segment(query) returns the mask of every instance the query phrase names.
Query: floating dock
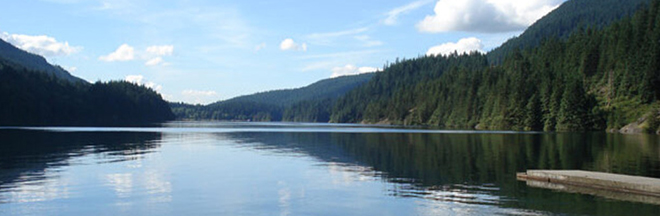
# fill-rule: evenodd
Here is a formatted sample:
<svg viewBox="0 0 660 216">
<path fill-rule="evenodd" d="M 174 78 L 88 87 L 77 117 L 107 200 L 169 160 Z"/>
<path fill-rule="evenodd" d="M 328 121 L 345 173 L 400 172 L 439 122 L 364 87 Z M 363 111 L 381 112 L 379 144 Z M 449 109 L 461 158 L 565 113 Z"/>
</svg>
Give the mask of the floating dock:
<svg viewBox="0 0 660 216">
<path fill-rule="evenodd" d="M 529 170 L 525 173 L 517 173 L 517 179 L 526 181 L 529 186 L 559 190 L 596 195 L 602 195 L 609 198 L 626 197 L 625 200 L 651 203 L 656 204 L 660 204 L 660 179 L 654 178 L 635 176 L 616 174 L 575 170 Z M 643 197 L 637 197 L 634 195 L 640 195 Z M 605 193 L 603 190 L 610 191 Z"/>
</svg>

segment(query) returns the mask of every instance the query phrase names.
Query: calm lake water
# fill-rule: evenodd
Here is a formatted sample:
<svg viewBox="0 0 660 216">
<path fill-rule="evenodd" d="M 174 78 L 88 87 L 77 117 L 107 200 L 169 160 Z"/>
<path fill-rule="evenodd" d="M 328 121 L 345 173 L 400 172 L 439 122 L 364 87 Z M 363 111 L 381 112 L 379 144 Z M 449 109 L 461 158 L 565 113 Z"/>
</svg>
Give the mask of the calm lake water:
<svg viewBox="0 0 660 216">
<path fill-rule="evenodd" d="M 536 133 L 445 131 L 352 125 L 324 124 L 173 122 L 158 127 L 140 128 L 0 128 L 0 215 L 411 215 L 659 215 L 660 206 L 610 197 L 537 188 L 516 180 L 515 173 L 531 169 L 580 169 L 656 177 L 660 177 L 660 137 L 653 135 L 628 135 L 597 133 Z"/>
</svg>

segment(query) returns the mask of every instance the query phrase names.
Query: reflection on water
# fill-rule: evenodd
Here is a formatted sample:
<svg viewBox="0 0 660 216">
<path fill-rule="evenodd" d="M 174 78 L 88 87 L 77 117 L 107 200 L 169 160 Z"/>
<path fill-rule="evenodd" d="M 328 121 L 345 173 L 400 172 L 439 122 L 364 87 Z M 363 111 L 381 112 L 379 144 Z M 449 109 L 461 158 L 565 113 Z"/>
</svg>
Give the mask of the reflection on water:
<svg viewBox="0 0 660 216">
<path fill-rule="evenodd" d="M 69 179 L 60 179 L 58 175 L 69 166 L 78 165 L 84 165 L 80 158 L 91 155 L 95 158 L 94 163 L 107 163 L 138 160 L 145 154 L 153 151 L 159 147 L 160 134 L 154 133 L 104 133 L 100 134 L 80 133 L 54 133 L 38 131 L 10 130 L 0 130 L 0 139 L 2 143 L 0 147 L 0 203 L 8 203 L 15 202 L 19 203 L 51 200 L 56 199 L 68 198 L 70 193 L 68 189 Z"/>
<path fill-rule="evenodd" d="M 551 191 L 529 189 L 515 179 L 515 173 L 531 169 L 579 169 L 656 177 L 660 177 L 660 144 L 657 136 L 649 135 L 627 135 L 596 133 L 588 134 L 427 134 L 421 133 L 401 134 L 280 133 L 237 133 L 228 135 L 233 139 L 251 144 L 253 149 L 273 149 L 277 152 L 297 152 L 312 156 L 324 161 L 338 162 L 364 168 L 351 168 L 344 171 L 356 172 L 366 177 L 377 175 L 385 180 L 395 183 L 388 194 L 393 196 L 423 198 L 435 201 L 482 205 L 493 205 L 524 209 L 529 208 L 551 212 L 560 207 L 565 212 L 579 214 L 590 214 L 596 211 L 614 215 L 631 211 L 636 212 L 655 212 L 659 210 L 658 206 L 645 206 L 632 203 L 610 203 L 606 205 L 594 205 L 601 201 L 586 196 L 558 194 Z"/>
<path fill-rule="evenodd" d="M 655 215 L 660 209 L 658 205 L 622 201 L 576 193 L 565 193 L 530 187 L 516 180 L 515 173 L 530 169 L 579 169 L 656 177 L 660 177 L 660 141 L 657 136 L 592 133 L 582 134 L 562 133 L 556 134 L 496 132 L 461 132 L 457 133 L 350 125 L 304 124 L 178 123 L 167 124 L 162 128 L 127 128 L 116 130 L 105 128 L 57 128 L 53 131 L 36 128 L 28 130 L 0 129 L 0 215 L 43 214 L 54 210 L 72 214 L 95 212 L 106 209 L 108 214 L 151 214 L 174 215 L 190 214 L 253 215 L 306 215 L 310 214 L 345 215 L 377 214 L 381 215 L 516 214 L 620 215 L 632 212 L 641 215 Z"/>
</svg>

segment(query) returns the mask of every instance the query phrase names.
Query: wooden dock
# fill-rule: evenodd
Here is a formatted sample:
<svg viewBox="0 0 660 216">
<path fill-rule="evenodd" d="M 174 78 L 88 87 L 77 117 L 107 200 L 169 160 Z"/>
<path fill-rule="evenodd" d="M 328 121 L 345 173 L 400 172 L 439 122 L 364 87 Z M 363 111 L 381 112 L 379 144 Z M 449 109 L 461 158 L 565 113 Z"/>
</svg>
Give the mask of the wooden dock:
<svg viewBox="0 0 660 216">
<path fill-rule="evenodd" d="M 517 173 L 517 179 L 527 181 L 529 186 L 560 190 L 564 190 L 570 192 L 583 193 L 596 195 L 605 194 L 604 196 L 612 198 L 621 197 L 625 197 L 625 200 L 634 201 L 638 201 L 656 204 L 660 204 L 660 179 L 653 178 L 616 174 L 574 170 L 529 170 L 525 173 Z M 640 195 L 644 197 L 635 197 L 635 195 Z M 603 190 L 609 191 L 611 192 L 603 192 Z"/>
</svg>

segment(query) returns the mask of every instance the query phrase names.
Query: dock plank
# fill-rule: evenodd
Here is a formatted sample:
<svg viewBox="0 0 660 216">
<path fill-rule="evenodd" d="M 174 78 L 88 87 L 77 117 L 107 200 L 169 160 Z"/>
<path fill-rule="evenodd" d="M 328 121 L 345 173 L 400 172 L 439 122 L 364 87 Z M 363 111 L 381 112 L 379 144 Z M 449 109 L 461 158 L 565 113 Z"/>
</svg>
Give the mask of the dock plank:
<svg viewBox="0 0 660 216">
<path fill-rule="evenodd" d="M 639 194 L 660 197 L 660 179 L 654 178 L 626 175 L 578 170 L 529 170 L 525 173 L 518 173 L 517 175 L 519 179 L 524 180 L 547 182 L 600 189 Z"/>
</svg>

